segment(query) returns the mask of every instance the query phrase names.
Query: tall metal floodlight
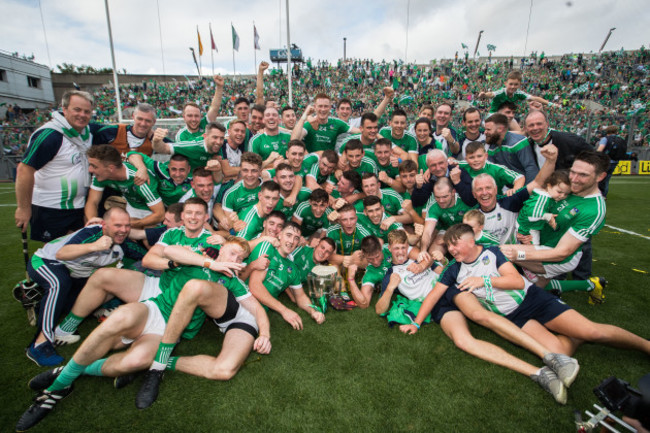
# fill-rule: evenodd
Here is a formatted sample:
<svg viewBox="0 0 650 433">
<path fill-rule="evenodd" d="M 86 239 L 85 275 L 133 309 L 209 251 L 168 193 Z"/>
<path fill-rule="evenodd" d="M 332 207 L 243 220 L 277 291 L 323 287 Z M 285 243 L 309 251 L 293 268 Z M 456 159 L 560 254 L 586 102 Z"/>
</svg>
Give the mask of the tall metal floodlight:
<svg viewBox="0 0 650 433">
<path fill-rule="evenodd" d="M 608 33 L 599 50 L 599 54 L 602 52 L 612 33 L 612 32 L 617 29 L 614 26 L 612 29 L 611 27 Z"/>
<path fill-rule="evenodd" d="M 346 61 L 346 43 L 347 39 L 345 36 L 343 39 L 344 44 L 343 45 L 343 56 L 344 64 Z"/>
<path fill-rule="evenodd" d="M 112 61 L 113 71 L 113 77 L 114 81 L 116 102 L 117 105 L 118 121 L 120 123 L 124 122 L 123 121 L 120 97 L 117 71 L 114 53 L 114 49 L 112 36 L 112 32 L 110 18 L 109 8 L 108 4 L 108 0 L 105 0 L 105 7 L 110 47 Z"/>
</svg>

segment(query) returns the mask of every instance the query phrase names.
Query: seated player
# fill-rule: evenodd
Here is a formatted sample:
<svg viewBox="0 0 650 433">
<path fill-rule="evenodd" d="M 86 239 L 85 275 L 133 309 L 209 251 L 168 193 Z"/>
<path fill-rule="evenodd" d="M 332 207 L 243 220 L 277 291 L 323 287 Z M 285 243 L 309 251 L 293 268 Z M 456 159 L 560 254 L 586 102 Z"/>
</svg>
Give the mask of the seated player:
<svg viewBox="0 0 650 433">
<path fill-rule="evenodd" d="M 420 254 L 417 261 L 409 257 L 411 250 L 408 244 L 408 238 L 405 230 L 393 230 L 388 235 L 388 246 L 390 253 L 392 268 L 388 284 L 381 294 L 375 306 L 376 313 L 387 317 L 390 326 L 397 324 L 410 324 L 419 310 L 423 300 L 433 288 L 439 277 L 442 267 L 438 266 L 435 271 L 431 268 L 435 260 L 426 252 Z M 397 297 L 391 306 L 391 301 L 396 289 L 398 292 Z M 437 253 L 439 260 L 443 257 L 441 253 Z M 428 318 L 422 323 L 428 323 Z"/>
<path fill-rule="evenodd" d="M 276 166 L 273 179 L 280 187 L 280 199 L 275 209 L 284 213 L 289 218 L 293 215 L 299 205 L 307 200 L 312 191 L 307 188 L 299 186 L 302 184 L 300 176 L 295 174 L 292 167 L 288 164 L 283 162 Z"/>
<path fill-rule="evenodd" d="M 331 256 L 334 252 L 336 248 L 335 242 L 330 238 L 325 237 L 319 240 L 315 247 L 308 246 L 306 245 L 297 247 L 291 254 L 294 263 L 298 268 L 302 274 L 301 281 L 303 284 L 307 281 L 307 277 L 315 265 L 327 265 Z"/>
<path fill-rule="evenodd" d="M 56 353 L 53 344 L 57 342 L 65 344 L 79 341 L 79 335 L 61 338 L 57 335 L 54 328 L 60 317 L 70 311 L 84 285 L 93 272 L 121 260 L 125 254 L 136 260 L 141 259 L 145 253 L 133 247 L 131 242 L 127 239 L 130 229 L 129 215 L 122 208 L 114 207 L 105 213 L 105 219 L 98 224 L 85 227 L 77 231 L 48 243 L 36 251 L 28 265 L 28 274 L 44 291 L 39 310 L 36 335 L 26 350 L 26 356 L 40 366 L 52 366 L 60 364 L 65 359 Z"/>
<path fill-rule="evenodd" d="M 383 242 L 387 242 L 389 233 L 394 230 L 403 229 L 402 223 L 391 223 L 378 196 L 370 196 L 363 199 L 363 212 L 358 214 L 358 222 L 374 235 L 383 240 Z"/>
<path fill-rule="evenodd" d="M 324 314 L 314 309 L 308 297 L 302 287 L 302 272 L 293 262 L 290 255 L 299 244 L 301 235 L 299 226 L 292 222 L 287 222 L 279 236 L 280 245 L 277 249 L 268 242 L 259 243 L 250 255 L 249 263 L 267 254 L 269 262 L 267 270 L 254 270 L 249 279 L 249 285 L 251 292 L 262 305 L 279 313 L 287 323 L 297 330 L 301 330 L 303 326 L 302 320 L 297 313 L 283 304 L 278 298 L 287 288 L 291 288 L 291 297 L 299 308 L 307 312 L 316 323 L 321 324 L 326 320 Z"/>
<path fill-rule="evenodd" d="M 360 246 L 362 239 L 372 234 L 363 226 L 359 223 L 357 213 L 354 207 L 350 204 L 346 204 L 336 212 L 338 223 L 328 228 L 327 232 L 327 236 L 335 241 L 336 245 L 336 253 L 332 255 L 330 262 L 338 266 L 342 264 L 345 269 L 352 264 L 363 267 L 360 250 Z M 333 212 L 330 217 L 335 214 Z"/>
<path fill-rule="evenodd" d="M 262 232 L 264 219 L 275 209 L 278 203 L 280 195 L 280 187 L 275 181 L 267 181 L 262 184 L 258 194 L 258 201 L 253 205 L 240 211 L 238 215 L 238 219 L 242 224 L 241 230 L 237 231 L 236 235 L 249 241 L 253 239 Z M 236 223 L 234 229 L 238 229 Z"/>
</svg>

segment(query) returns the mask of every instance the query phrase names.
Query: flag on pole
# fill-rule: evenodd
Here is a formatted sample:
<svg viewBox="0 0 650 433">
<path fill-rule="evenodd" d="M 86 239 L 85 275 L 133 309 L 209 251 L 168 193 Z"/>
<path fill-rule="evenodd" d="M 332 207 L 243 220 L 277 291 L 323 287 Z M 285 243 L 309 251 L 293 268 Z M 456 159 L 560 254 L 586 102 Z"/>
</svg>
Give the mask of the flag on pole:
<svg viewBox="0 0 650 433">
<path fill-rule="evenodd" d="M 200 34 L 199 31 L 198 26 L 197 24 L 197 29 L 198 45 L 199 55 L 200 57 L 203 53 L 203 46 L 201 40 Z"/>
<path fill-rule="evenodd" d="M 238 51 L 240 43 L 240 39 L 234 27 L 231 22 L 232 34 L 233 49 L 236 51 Z"/>
<path fill-rule="evenodd" d="M 211 49 L 216 51 L 217 53 L 218 51 L 218 50 L 214 40 L 211 28 L 211 24 L 209 24 L 210 33 L 211 45 Z"/>
<path fill-rule="evenodd" d="M 461 44 L 462 48 L 464 49 L 468 49 L 468 46 L 466 44 L 462 43 Z"/>
<path fill-rule="evenodd" d="M 257 50 L 261 50 L 259 43 L 259 40 L 260 38 L 255 25 L 254 26 L 254 49 Z"/>
<path fill-rule="evenodd" d="M 490 51 L 494 51 L 496 50 L 496 46 L 495 46 L 491 44 L 487 44 L 487 49 Z"/>
</svg>

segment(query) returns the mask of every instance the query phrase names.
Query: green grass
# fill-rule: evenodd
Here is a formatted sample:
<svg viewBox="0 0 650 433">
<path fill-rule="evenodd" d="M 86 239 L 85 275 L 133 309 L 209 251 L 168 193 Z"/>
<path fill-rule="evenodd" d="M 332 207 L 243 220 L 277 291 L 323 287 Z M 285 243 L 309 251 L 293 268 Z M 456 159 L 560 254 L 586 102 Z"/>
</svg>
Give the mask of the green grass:
<svg viewBox="0 0 650 433">
<path fill-rule="evenodd" d="M 583 368 L 569 392 L 569 403 L 562 407 L 527 378 L 461 353 L 436 325 L 426 326 L 415 336 L 406 336 L 392 329 L 371 310 L 348 312 L 328 311 L 326 323 L 319 327 L 303 313 L 304 331 L 293 331 L 276 313 L 270 313 L 273 349 L 269 356 L 250 355 L 248 363 L 231 382 L 218 383 L 174 372 L 167 373 L 158 402 L 147 411 L 138 411 L 133 403 L 140 381 L 122 390 L 114 390 L 110 379 L 83 377 L 77 381 L 75 391 L 32 431 L 91 431 L 95 432 L 134 431 L 361 431 L 459 431 L 573 431 L 573 409 L 584 411 L 597 401 L 591 390 L 603 379 L 613 374 L 635 384 L 650 368 L 648 355 L 595 345 L 583 345 L 576 354 Z M 588 306 L 584 292 L 567 294 L 565 300 L 592 320 L 617 324 L 649 338 L 650 274 L 632 270 L 650 271 L 650 240 L 605 228 L 594 240 L 594 272 L 609 279 L 606 303 L 598 307 Z M 24 275 L 19 233 L 13 226 L 14 206 L 0 206 L 0 259 L 3 263 L 0 307 L 2 351 L 0 357 L 0 431 L 10 431 L 33 397 L 25 382 L 42 370 L 26 358 L 23 351 L 35 329 L 28 326 L 21 306 L 11 297 L 11 289 Z M 650 179 L 638 177 L 612 180 L 607 224 L 650 236 L 648 217 L 650 210 Z M 206 324 L 197 338 L 179 345 L 174 354 L 218 353 L 222 338 L 214 325 Z M 489 331 L 474 325 L 470 327 L 477 337 L 491 341 L 531 363 L 541 365 L 533 355 L 501 339 Z M 13 204 L 12 184 L 0 184 L 0 204 Z M 85 337 L 97 323 L 88 319 L 79 330 Z M 59 350 L 68 360 L 76 346 Z"/>
</svg>

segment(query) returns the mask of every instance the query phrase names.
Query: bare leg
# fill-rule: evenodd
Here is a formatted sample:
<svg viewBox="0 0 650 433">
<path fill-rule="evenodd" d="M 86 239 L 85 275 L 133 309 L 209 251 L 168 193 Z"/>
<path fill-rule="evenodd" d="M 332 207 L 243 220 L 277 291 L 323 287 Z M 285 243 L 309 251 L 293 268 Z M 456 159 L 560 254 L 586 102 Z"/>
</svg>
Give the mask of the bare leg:
<svg viewBox="0 0 650 433">
<path fill-rule="evenodd" d="M 459 311 L 452 311 L 445 314 L 442 319 L 440 324 L 442 329 L 458 348 L 472 355 L 481 359 L 497 365 L 502 366 L 527 376 L 534 374 L 540 369 L 506 352 L 502 349 L 490 343 L 476 339 L 470 333 L 465 317 Z"/>
<path fill-rule="evenodd" d="M 142 370 L 149 368 L 158 348 L 161 339 L 161 335 L 147 334 L 136 339 L 132 344 L 127 351 L 114 354 L 110 356 L 102 366 L 102 375 L 110 377 L 115 377 Z"/>
<path fill-rule="evenodd" d="M 544 324 L 545 327 L 553 331 L 575 338 L 586 341 L 603 344 L 625 349 L 638 350 L 650 355 L 650 341 L 636 335 L 619 327 L 613 325 L 597 323 L 591 321 L 574 310 L 568 310 L 558 316 L 554 319 Z"/>
<path fill-rule="evenodd" d="M 535 320 L 530 320 L 520 329 L 548 348 L 549 350 L 555 353 L 562 353 L 571 356 L 574 352 L 577 346 L 574 344 L 573 340 L 565 336 L 555 335 L 542 325 Z"/>
<path fill-rule="evenodd" d="M 134 271 L 122 269 L 110 268 L 100 268 L 90 277 L 78 297 L 71 311 L 75 315 L 81 317 L 86 317 L 105 302 L 116 297 L 127 303 L 138 301 L 144 284 L 144 274 Z"/>
<path fill-rule="evenodd" d="M 85 366 L 105 356 L 116 344 L 121 336 L 134 339 L 140 335 L 145 326 L 148 315 L 148 309 L 144 304 L 138 303 L 130 303 L 120 307 L 105 321 L 100 324 L 83 342 L 73 356 L 74 361 L 78 364 Z"/>
<path fill-rule="evenodd" d="M 487 310 L 480 304 L 475 296 L 468 292 L 462 292 L 454 298 L 454 302 L 464 315 L 474 322 L 491 330 L 507 340 L 520 346 L 530 351 L 541 358 L 550 351 L 536 339 L 531 337 L 514 324 L 504 317 Z"/>
<path fill-rule="evenodd" d="M 240 329 L 232 329 L 226 333 L 221 351 L 216 358 L 205 355 L 201 355 L 189 357 L 179 357 L 176 363 L 176 370 L 214 380 L 229 380 L 237 373 L 252 350 L 254 339 L 252 335 L 247 332 Z"/>
</svg>

